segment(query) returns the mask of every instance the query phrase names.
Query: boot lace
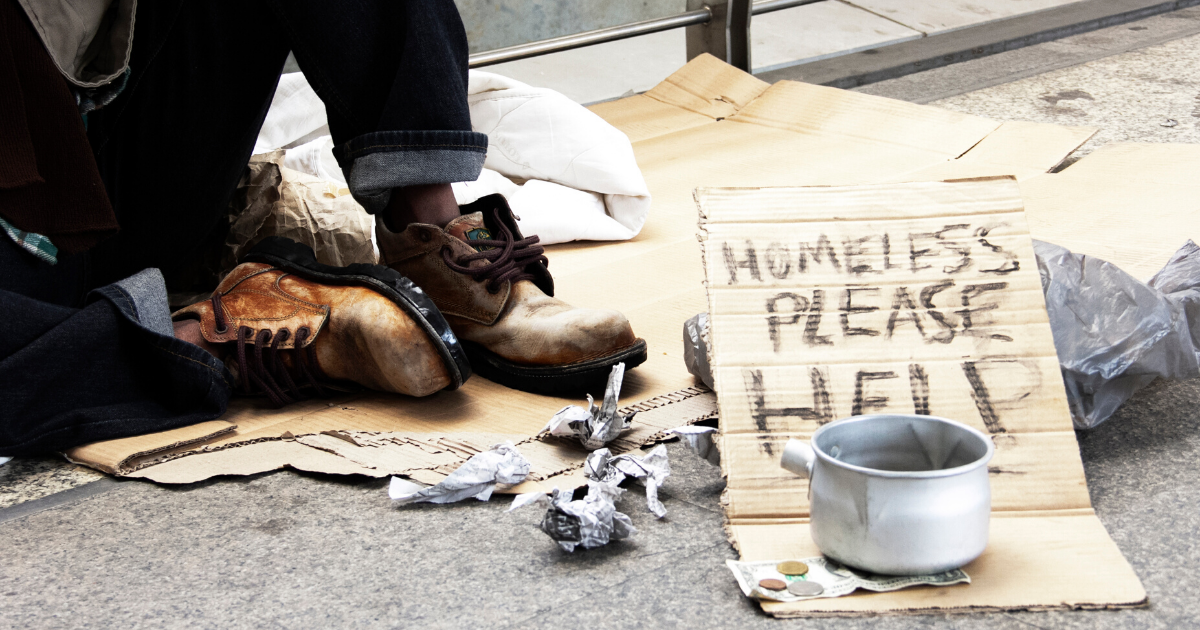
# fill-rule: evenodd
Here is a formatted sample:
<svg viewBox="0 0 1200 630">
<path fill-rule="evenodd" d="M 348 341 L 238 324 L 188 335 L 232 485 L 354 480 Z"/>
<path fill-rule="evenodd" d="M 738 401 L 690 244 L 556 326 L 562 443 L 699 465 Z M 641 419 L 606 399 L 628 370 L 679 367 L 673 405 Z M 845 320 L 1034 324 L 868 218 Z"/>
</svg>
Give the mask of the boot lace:
<svg viewBox="0 0 1200 630">
<path fill-rule="evenodd" d="M 500 211 L 494 208 L 493 213 L 503 239 L 480 239 L 469 242 L 472 246 L 490 248 L 478 252 L 461 256 L 456 263 L 452 258 L 452 250 L 447 246 L 442 248 L 441 254 L 446 265 L 453 271 L 470 275 L 477 281 L 488 281 L 487 291 L 494 294 L 498 292 L 505 281 L 517 282 L 526 279 L 531 280 L 536 279 L 534 275 L 525 271 L 527 264 L 540 262 L 548 267 L 548 260 L 544 253 L 544 248 L 538 244 L 540 240 L 536 235 L 519 240 L 514 240 L 514 234 L 508 229 L 500 218 Z M 469 266 L 473 261 L 486 260 L 489 264 L 474 268 Z"/>
<path fill-rule="evenodd" d="M 283 328 L 274 334 L 268 329 L 262 329 L 255 333 L 253 329 L 245 325 L 238 327 L 237 337 L 236 361 L 239 369 L 240 387 L 243 394 L 264 393 L 277 408 L 307 398 L 296 381 L 301 380 L 323 398 L 327 395 L 318 379 L 327 380 L 317 363 L 314 346 L 300 348 L 312 332 L 306 325 L 296 329 L 294 349 L 280 349 L 280 345 L 292 335 L 288 328 Z M 216 332 L 223 335 L 229 328 L 219 294 L 214 294 L 211 299 L 216 321 Z M 292 352 L 294 377 L 289 372 L 282 359 L 284 352 Z M 248 353 L 247 344 L 253 338 L 252 350 Z"/>
</svg>

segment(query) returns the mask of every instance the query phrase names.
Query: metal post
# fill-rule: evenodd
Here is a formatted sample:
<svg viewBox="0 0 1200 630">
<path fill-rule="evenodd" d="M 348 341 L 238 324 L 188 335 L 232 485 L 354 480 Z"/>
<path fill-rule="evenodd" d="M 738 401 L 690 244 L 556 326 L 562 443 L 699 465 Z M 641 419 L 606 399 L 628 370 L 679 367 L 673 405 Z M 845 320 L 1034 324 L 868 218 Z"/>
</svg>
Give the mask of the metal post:
<svg viewBox="0 0 1200 630">
<path fill-rule="evenodd" d="M 688 0 L 687 7 L 689 11 L 707 8 L 712 12 L 712 19 L 704 24 L 686 27 L 687 56 L 689 60 L 704 53 L 708 53 L 747 72 L 751 70 L 750 39 L 750 24 L 752 12 L 752 0 Z"/>
<path fill-rule="evenodd" d="M 751 38 L 750 34 L 752 13 L 752 0 L 728 0 L 728 19 L 726 35 L 727 41 L 728 63 L 746 72 L 752 72 L 751 57 Z"/>
</svg>

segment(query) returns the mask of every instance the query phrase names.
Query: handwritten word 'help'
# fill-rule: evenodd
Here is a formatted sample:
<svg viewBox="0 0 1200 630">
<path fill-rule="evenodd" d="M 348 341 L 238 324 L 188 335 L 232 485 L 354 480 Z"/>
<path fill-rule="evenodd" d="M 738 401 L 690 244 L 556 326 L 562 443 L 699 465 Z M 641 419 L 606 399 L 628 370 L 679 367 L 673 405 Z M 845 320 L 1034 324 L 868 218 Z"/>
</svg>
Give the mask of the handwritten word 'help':
<svg viewBox="0 0 1200 630">
<path fill-rule="evenodd" d="M 1041 388 L 1041 370 L 1035 361 L 1017 358 L 984 358 L 960 362 L 959 366 L 983 424 L 990 433 L 1005 433 L 1000 411 L 1020 408 L 1021 403 Z M 812 366 L 807 369 L 812 393 L 812 406 L 774 405 L 767 403 L 768 391 L 781 389 L 778 385 L 769 388 L 764 382 L 765 374 L 761 368 L 742 368 L 751 417 L 759 431 L 765 433 L 792 430 L 788 425 L 772 426 L 772 419 L 792 419 L 811 420 L 821 426 L 835 419 L 832 378 L 828 367 Z M 852 399 L 849 412 L 853 416 L 890 410 L 908 414 L 905 402 L 893 400 L 886 396 L 871 392 L 872 384 L 895 379 L 907 382 L 911 393 L 911 413 L 929 416 L 931 412 L 931 392 L 930 377 L 922 363 L 909 363 L 906 375 L 890 370 L 857 370 L 853 376 Z M 986 381 L 984 372 L 995 372 L 992 384 L 1009 385 L 1007 394 L 998 397 Z M 792 382 L 784 390 L 799 392 L 805 385 Z"/>
</svg>

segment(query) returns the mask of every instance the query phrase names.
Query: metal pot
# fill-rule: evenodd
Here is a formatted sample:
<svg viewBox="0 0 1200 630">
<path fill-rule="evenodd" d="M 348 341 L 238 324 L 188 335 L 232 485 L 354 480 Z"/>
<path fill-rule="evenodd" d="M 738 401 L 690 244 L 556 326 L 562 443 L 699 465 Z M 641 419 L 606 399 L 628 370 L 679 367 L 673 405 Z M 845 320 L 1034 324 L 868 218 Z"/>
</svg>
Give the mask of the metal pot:
<svg viewBox="0 0 1200 630">
<path fill-rule="evenodd" d="M 812 540 L 825 555 L 846 565 L 874 573 L 894 575 L 913 575 L 938 573 L 965 565 L 979 556 L 987 545 L 990 512 L 990 488 L 987 466 L 995 451 L 990 437 L 973 428 L 945 418 L 916 415 L 864 415 L 826 424 L 814 433 L 810 444 L 792 438 L 785 447 L 781 467 L 808 478 Z"/>
</svg>

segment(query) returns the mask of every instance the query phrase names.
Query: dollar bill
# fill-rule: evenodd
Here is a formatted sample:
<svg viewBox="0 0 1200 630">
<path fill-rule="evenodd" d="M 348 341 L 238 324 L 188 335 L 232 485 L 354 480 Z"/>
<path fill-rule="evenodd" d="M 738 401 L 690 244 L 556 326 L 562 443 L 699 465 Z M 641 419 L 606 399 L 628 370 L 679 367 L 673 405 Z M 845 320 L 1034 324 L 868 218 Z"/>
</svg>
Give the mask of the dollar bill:
<svg viewBox="0 0 1200 630">
<path fill-rule="evenodd" d="M 776 568 L 782 560 L 747 562 L 727 560 L 726 564 L 733 573 L 741 589 L 746 596 L 767 601 L 789 602 L 820 598 L 840 597 L 861 589 L 878 592 L 893 591 L 916 585 L 944 586 L 962 583 L 970 583 L 970 577 L 960 569 L 956 569 L 937 574 L 913 576 L 889 576 L 872 574 L 849 568 L 825 557 L 808 558 L 790 558 L 786 560 L 798 560 L 808 565 L 809 571 L 805 576 L 789 576 L 779 573 Z M 789 583 L 798 580 L 817 581 L 825 590 L 819 595 L 806 597 L 794 595 L 786 590 L 775 591 L 761 588 L 759 582 L 767 578 L 779 580 Z"/>
</svg>

